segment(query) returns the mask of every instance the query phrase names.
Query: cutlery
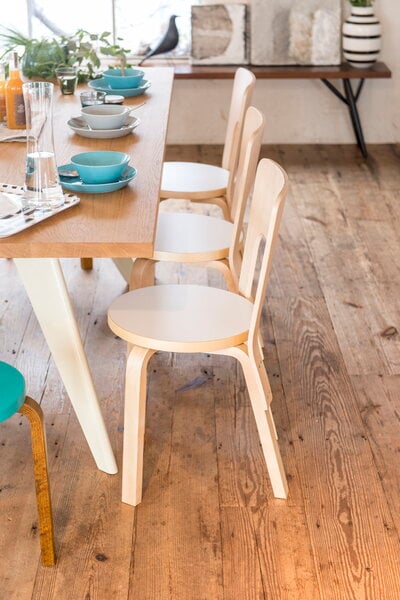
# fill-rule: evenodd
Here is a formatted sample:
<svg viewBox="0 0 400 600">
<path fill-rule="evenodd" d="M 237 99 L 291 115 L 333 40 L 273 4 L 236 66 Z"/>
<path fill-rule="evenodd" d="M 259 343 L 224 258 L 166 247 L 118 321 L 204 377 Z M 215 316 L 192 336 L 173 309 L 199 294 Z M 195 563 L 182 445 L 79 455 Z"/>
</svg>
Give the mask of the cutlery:
<svg viewBox="0 0 400 600">
<path fill-rule="evenodd" d="M 66 177 L 75 178 L 79 177 L 79 173 L 75 170 L 71 169 L 69 170 L 65 170 L 59 171 L 60 178 L 61 177 Z"/>
<path fill-rule="evenodd" d="M 141 107 L 146 104 L 146 102 L 142 102 L 141 104 L 136 105 L 132 107 L 130 107 L 130 111 L 136 110 L 137 109 Z"/>
</svg>

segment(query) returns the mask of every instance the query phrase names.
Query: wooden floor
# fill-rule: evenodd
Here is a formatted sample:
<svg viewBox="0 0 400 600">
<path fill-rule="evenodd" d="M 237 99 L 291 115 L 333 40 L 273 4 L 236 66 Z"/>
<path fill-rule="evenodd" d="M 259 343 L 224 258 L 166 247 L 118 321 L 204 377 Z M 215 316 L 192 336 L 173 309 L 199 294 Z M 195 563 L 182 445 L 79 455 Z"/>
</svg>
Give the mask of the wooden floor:
<svg viewBox="0 0 400 600">
<path fill-rule="evenodd" d="M 291 185 L 264 314 L 266 363 L 274 394 L 273 408 L 290 489 L 289 501 L 273 500 L 242 375 L 233 360 L 212 356 L 156 355 L 151 363 L 145 453 L 144 500 L 136 510 L 120 503 L 120 476 L 109 476 L 97 471 L 11 261 L 0 260 L 0 357 L 19 367 L 27 377 L 29 394 L 40 401 L 46 414 L 58 560 L 56 568 L 41 568 L 27 422 L 17 416 L 0 426 L 0 600 L 112 600 L 399 600 L 400 592 L 400 148 L 391 146 L 372 146 L 370 160 L 363 161 L 355 147 L 264 147 L 263 154 L 277 159 L 289 172 Z M 113 446 L 120 465 L 123 421 L 122 403 L 125 348 L 106 325 L 106 308 L 126 287 L 110 260 L 96 260 L 94 272 L 82 272 L 76 259 L 63 262 Z M 220 284 L 219 276 L 179 266 L 161 265 L 158 280 Z M 218 162 L 221 148 L 209 147 L 169 148 L 169 157 Z"/>
</svg>

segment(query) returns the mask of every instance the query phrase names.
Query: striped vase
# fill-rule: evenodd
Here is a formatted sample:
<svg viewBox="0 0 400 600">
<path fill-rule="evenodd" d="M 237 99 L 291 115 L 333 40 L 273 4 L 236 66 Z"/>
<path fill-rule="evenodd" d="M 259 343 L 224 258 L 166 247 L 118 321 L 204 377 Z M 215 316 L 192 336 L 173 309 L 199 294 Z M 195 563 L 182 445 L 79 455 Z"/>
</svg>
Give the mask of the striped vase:
<svg viewBox="0 0 400 600">
<path fill-rule="evenodd" d="M 381 25 L 379 21 L 375 16 L 372 7 L 357 7 L 353 6 L 351 12 L 351 16 L 344 22 L 342 30 L 343 36 L 343 51 L 344 57 L 352 66 L 360 68 L 366 68 L 374 64 L 378 59 L 381 47 Z"/>
</svg>

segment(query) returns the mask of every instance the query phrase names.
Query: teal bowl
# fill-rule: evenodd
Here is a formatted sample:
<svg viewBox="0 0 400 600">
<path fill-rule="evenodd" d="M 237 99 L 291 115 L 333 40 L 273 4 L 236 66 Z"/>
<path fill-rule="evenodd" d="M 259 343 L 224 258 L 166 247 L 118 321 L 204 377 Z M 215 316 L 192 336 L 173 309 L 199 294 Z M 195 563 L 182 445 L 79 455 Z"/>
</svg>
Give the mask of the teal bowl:
<svg viewBox="0 0 400 600">
<path fill-rule="evenodd" d="M 144 71 L 138 69 L 132 68 L 126 68 L 124 77 L 121 74 L 121 69 L 117 68 L 109 69 L 103 72 L 103 76 L 109 86 L 113 89 L 122 89 L 135 88 L 139 87 L 141 83 L 144 76 Z"/>
<path fill-rule="evenodd" d="M 107 151 L 92 151 L 73 155 L 70 161 L 77 170 L 82 181 L 87 184 L 101 184 L 114 182 L 120 179 L 124 170 L 130 159 L 129 155 L 121 152 Z"/>
</svg>

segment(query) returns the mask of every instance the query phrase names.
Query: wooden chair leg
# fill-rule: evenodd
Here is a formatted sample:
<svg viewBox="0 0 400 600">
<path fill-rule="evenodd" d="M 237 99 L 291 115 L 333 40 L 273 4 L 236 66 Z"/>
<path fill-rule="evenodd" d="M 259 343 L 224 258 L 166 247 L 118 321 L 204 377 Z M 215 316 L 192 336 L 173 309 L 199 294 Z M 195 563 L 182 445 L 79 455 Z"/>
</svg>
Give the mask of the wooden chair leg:
<svg viewBox="0 0 400 600">
<path fill-rule="evenodd" d="M 155 267 L 156 261 L 149 259 L 141 258 L 137 258 L 134 262 L 131 271 L 130 282 L 129 284 L 130 290 L 139 289 L 145 287 L 153 286 L 155 282 Z"/>
<path fill-rule="evenodd" d="M 93 258 L 81 258 L 80 261 L 82 270 L 92 270 L 93 268 Z"/>
<path fill-rule="evenodd" d="M 221 272 L 226 282 L 227 290 L 234 293 L 238 293 L 238 282 L 231 270 L 229 265 L 229 261 L 225 259 L 221 260 L 206 261 L 201 263 L 187 263 L 189 264 L 193 264 L 193 266 L 201 266 L 215 269 Z"/>
<path fill-rule="evenodd" d="M 258 364 L 248 355 L 244 353 L 241 362 L 245 377 L 253 410 L 264 455 L 275 498 L 287 499 L 288 486 L 277 440 L 276 430 L 272 414 L 269 407 L 271 392 L 269 386 L 266 386 L 267 376 L 262 360 Z"/>
<path fill-rule="evenodd" d="M 122 501 L 135 506 L 140 503 L 142 496 L 143 462 L 147 383 L 147 364 L 154 351 L 133 345 L 127 360 L 125 390 L 124 432 L 123 455 L 122 491 Z"/>
<path fill-rule="evenodd" d="M 250 355 L 246 346 L 242 345 L 225 350 L 215 352 L 215 354 L 226 354 L 234 357 L 241 363 L 243 370 L 253 410 L 266 464 L 274 495 L 277 498 L 287 499 L 288 486 L 279 448 L 277 441 L 276 430 L 272 414 L 269 406 L 272 394 L 270 389 L 267 375 L 262 360 L 257 361 Z"/>
<path fill-rule="evenodd" d="M 55 553 L 51 501 L 47 461 L 46 442 L 44 426 L 43 413 L 40 407 L 33 399 L 26 397 L 25 403 L 21 407 L 19 412 L 29 419 L 31 431 L 34 473 L 36 488 L 37 506 L 39 522 L 42 563 L 46 566 L 50 566 L 55 564 Z"/>
<path fill-rule="evenodd" d="M 210 199 L 191 199 L 191 201 L 198 202 L 205 204 L 211 204 L 219 207 L 222 212 L 224 220 L 231 221 L 230 209 L 228 205 L 225 197 L 217 197 Z"/>
</svg>

